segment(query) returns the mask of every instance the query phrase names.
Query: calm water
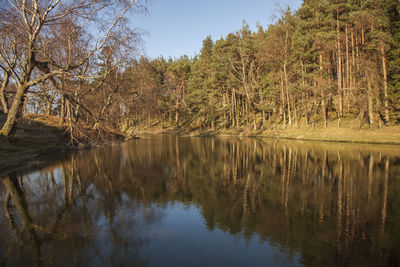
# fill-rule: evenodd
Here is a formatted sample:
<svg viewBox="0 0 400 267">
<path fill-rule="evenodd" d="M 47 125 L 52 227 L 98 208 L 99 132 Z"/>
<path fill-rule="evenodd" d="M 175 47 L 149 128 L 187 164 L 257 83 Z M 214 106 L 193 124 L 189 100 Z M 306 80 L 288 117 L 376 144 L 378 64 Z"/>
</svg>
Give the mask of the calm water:
<svg viewBox="0 0 400 267">
<path fill-rule="evenodd" d="M 30 265 L 87 266 L 331 266 L 338 265 L 369 266 L 395 266 L 400 264 L 400 147 L 247 139 L 184 138 L 168 135 L 150 137 L 125 143 L 119 146 L 79 152 L 41 170 L 22 175 L 14 175 L 0 179 L 0 266 Z"/>
</svg>

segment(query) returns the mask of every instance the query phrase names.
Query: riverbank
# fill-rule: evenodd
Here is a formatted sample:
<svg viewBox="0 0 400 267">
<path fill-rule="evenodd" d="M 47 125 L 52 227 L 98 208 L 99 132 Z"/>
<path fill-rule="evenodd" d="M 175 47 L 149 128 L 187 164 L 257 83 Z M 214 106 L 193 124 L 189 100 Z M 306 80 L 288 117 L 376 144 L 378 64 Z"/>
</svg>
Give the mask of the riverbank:
<svg viewBox="0 0 400 267">
<path fill-rule="evenodd" d="M 349 143 L 385 144 L 400 145 L 400 127 L 388 127 L 380 130 L 370 129 L 357 130 L 346 128 L 338 128 L 334 129 L 330 128 L 325 129 L 323 128 L 296 129 L 255 131 L 243 130 L 222 130 L 214 131 L 210 130 L 204 131 L 196 131 L 187 134 L 190 136 L 226 136 L 253 137 L 276 138 L 292 139 L 308 141 L 344 142 Z"/>
<path fill-rule="evenodd" d="M 18 122 L 15 136 L 10 138 L 0 137 L 0 177 L 15 172 L 21 172 L 41 166 L 54 159 L 55 151 L 60 156 L 74 150 L 88 148 L 116 142 L 121 142 L 127 137 L 120 132 L 101 129 L 97 132 L 88 126 L 80 125 L 79 134 L 75 131 L 72 138 L 67 125 L 60 125 L 58 118 L 50 116 L 31 114 L 27 114 Z M 184 129 L 176 130 L 172 128 L 162 128 L 156 125 L 139 130 L 132 131 L 131 135 L 138 136 L 148 134 L 159 134 L 166 133 L 190 136 L 252 137 L 289 139 L 309 141 L 338 142 L 352 143 L 400 145 L 400 126 L 380 127 L 357 127 L 350 121 L 345 121 L 342 127 L 338 129 L 337 124 L 332 124 L 327 127 L 302 125 L 289 127 L 284 130 L 279 128 L 263 130 L 254 130 L 246 128 L 240 129 L 224 129 L 212 130 Z M 0 125 L 3 125 L 4 117 L 0 118 Z M 70 142 L 73 137 L 74 142 Z"/>
<path fill-rule="evenodd" d="M 33 114 L 27 114 L 22 117 L 17 124 L 15 135 L 8 138 L 4 137 L 0 137 L 0 177 L 15 172 L 19 172 L 32 169 L 42 165 L 49 161 L 54 160 L 54 156 L 49 156 L 55 152 L 60 152 L 59 157 L 73 150 L 89 148 L 110 143 L 123 141 L 125 137 L 122 133 L 103 129 L 96 131 L 89 126 L 79 125 L 79 135 L 76 130 L 72 134 L 67 124 L 60 124 L 57 117 Z M 5 117 L 0 117 L 0 126 L 4 123 Z"/>
<path fill-rule="evenodd" d="M 201 137 L 210 136 L 233 137 L 250 137 L 271 138 L 292 139 L 296 140 L 334 142 L 356 143 L 373 144 L 385 144 L 400 145 L 400 125 L 384 126 L 375 126 L 369 127 L 366 123 L 360 127 L 357 120 L 348 119 L 342 121 L 340 128 L 335 120 L 325 128 L 321 125 L 304 125 L 306 124 L 288 126 L 285 130 L 281 127 L 268 127 L 264 130 L 259 129 L 255 130 L 249 128 L 233 129 L 187 129 L 183 128 L 178 130 L 171 128 L 161 128 L 156 125 L 152 127 L 145 128 L 141 130 L 135 131 L 135 135 L 148 134 L 153 134 L 168 133 L 179 134 L 185 136 L 194 136 Z"/>
</svg>

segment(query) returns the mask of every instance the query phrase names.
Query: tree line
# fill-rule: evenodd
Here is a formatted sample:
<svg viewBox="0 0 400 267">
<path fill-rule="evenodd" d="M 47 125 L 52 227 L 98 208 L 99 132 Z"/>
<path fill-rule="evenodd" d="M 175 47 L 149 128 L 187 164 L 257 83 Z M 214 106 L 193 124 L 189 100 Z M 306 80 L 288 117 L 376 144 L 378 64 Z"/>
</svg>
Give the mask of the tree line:
<svg viewBox="0 0 400 267">
<path fill-rule="evenodd" d="M 333 123 L 340 127 L 344 118 L 358 121 L 359 126 L 381 127 L 398 123 L 400 118 L 400 3 L 395 0 L 305 0 L 298 10 L 284 9 L 275 23 L 265 28 L 260 25 L 255 33 L 245 22 L 241 29 L 213 42 L 210 35 L 204 40 L 200 53 L 192 58 L 185 55 L 179 58 L 129 58 L 132 52 L 119 42 L 110 43 L 97 48 L 98 57 L 81 65 L 77 75 L 66 75 L 73 66 L 65 63 L 57 77 L 57 85 L 46 73 L 30 99 L 37 112 L 57 114 L 62 118 L 66 116 L 75 122 L 80 120 L 92 124 L 95 128 L 104 125 L 120 130 L 151 125 L 191 129 L 278 129 L 305 125 L 325 127 Z M 15 74 L 4 71 L 3 81 Z M 36 69 L 40 71 L 41 61 L 36 62 Z"/>
<path fill-rule="evenodd" d="M 177 127 L 184 126 L 195 128 L 236 128 L 249 127 L 256 129 L 297 126 L 301 123 L 325 126 L 334 121 L 340 126 L 342 118 L 358 119 L 361 128 L 363 124 L 379 126 L 393 124 L 399 122 L 400 72 L 400 24 L 399 20 L 400 6 L 399 1 L 333 1 L 307 0 L 297 11 L 285 10 L 275 24 L 269 25 L 265 30 L 261 25 L 254 33 L 245 22 L 241 29 L 214 42 L 208 37 L 204 40 L 200 54 L 192 59 L 185 57 L 167 61 L 158 58 L 152 62 L 156 76 L 163 77 L 161 95 L 158 102 L 160 113 L 165 121 L 169 122 Z M 160 68 L 166 72 L 159 73 Z"/>
</svg>

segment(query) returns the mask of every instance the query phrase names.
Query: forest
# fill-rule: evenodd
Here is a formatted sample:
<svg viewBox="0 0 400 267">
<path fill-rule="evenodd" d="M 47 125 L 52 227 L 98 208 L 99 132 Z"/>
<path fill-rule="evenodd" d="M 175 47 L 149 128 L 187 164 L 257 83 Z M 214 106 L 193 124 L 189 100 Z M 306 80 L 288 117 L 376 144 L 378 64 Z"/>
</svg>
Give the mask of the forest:
<svg viewBox="0 0 400 267">
<path fill-rule="evenodd" d="M 140 55 L 135 48 L 140 36 L 129 28 L 124 16 L 133 10 L 138 11 L 145 9 L 140 2 L 84 1 L 61 5 L 56 1 L 47 2 L 44 6 L 39 5 L 25 6 L 16 0 L 14 5 L 8 4 L 0 10 L 9 19 L 0 23 L 1 39 L 0 55 L 1 79 L 1 113 L 8 117 L 0 132 L 4 136 L 12 135 L 16 120 L 24 113 L 34 113 L 58 116 L 61 122 L 67 122 L 72 129 L 82 122 L 96 129 L 106 127 L 124 132 L 129 129 L 155 126 L 165 129 L 247 129 L 251 130 L 284 129 L 291 127 L 327 127 L 331 124 L 337 127 L 345 127 L 342 122 L 349 119 L 359 127 L 380 128 L 398 124 L 400 120 L 400 3 L 396 0 L 305 0 L 298 10 L 283 9 L 273 25 L 260 25 L 254 33 L 245 21 L 242 28 L 218 40 L 206 37 L 198 55 L 191 57 L 149 59 Z M 89 34 L 94 25 L 99 26 L 99 35 Z M 104 13 L 111 13 L 112 20 L 102 21 Z M 19 31 L 11 26 L 17 23 Z M 98 5 L 95 10 L 89 4 Z"/>
</svg>

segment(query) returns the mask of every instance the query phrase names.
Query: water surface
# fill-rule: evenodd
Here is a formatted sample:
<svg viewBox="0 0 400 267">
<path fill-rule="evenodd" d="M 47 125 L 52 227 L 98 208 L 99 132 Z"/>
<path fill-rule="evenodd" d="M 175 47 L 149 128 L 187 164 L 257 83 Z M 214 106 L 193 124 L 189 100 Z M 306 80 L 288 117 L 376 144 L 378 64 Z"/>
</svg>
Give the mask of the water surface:
<svg viewBox="0 0 400 267">
<path fill-rule="evenodd" d="M 400 147 L 288 141 L 267 139 L 187 138 L 170 135 L 148 137 L 114 146 L 74 153 L 64 160 L 35 172 L 11 175 L 0 180 L 0 266 L 30 265 L 89 266 L 344 266 L 395 266 L 400 264 Z"/>
</svg>

